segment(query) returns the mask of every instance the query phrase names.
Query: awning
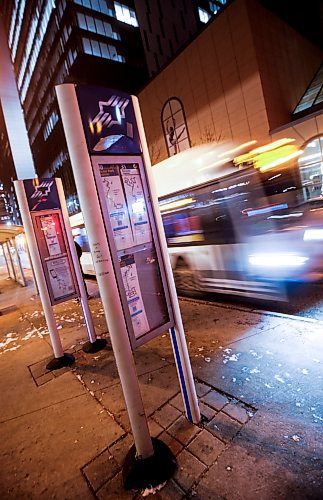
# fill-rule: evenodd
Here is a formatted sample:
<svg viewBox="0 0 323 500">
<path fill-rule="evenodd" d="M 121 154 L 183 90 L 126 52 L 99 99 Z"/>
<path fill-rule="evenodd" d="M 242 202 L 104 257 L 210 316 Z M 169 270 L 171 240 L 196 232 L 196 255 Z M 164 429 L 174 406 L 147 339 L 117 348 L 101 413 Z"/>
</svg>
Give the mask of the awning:
<svg viewBox="0 0 323 500">
<path fill-rule="evenodd" d="M 0 224 L 0 244 L 2 244 L 12 239 L 18 235 L 24 232 L 24 230 L 23 226 L 17 225 L 12 225 Z"/>
</svg>

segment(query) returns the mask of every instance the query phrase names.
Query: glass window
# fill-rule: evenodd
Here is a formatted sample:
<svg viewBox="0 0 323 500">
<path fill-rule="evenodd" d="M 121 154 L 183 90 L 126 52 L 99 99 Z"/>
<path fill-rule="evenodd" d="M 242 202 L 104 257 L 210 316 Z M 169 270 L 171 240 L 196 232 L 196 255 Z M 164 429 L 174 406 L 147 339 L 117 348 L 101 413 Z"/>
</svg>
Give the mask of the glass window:
<svg viewBox="0 0 323 500">
<path fill-rule="evenodd" d="M 323 135 L 310 141 L 306 146 L 303 153 L 299 158 L 298 165 L 299 165 L 302 187 L 303 189 L 304 199 L 307 200 L 318 197 L 323 197 Z"/>
<path fill-rule="evenodd" d="M 105 22 L 104 25 L 105 32 L 106 36 L 111 37 L 113 37 L 113 33 L 112 28 L 110 24 Z"/>
<path fill-rule="evenodd" d="M 111 45 L 109 45 L 109 50 L 111 58 L 111 59 L 116 60 L 117 60 L 117 52 L 115 47 Z"/>
<path fill-rule="evenodd" d="M 190 142 L 183 105 L 178 98 L 170 98 L 165 104 L 163 108 L 161 117 L 164 136 L 169 156 L 172 156 L 186 149 L 190 148 Z"/>
<path fill-rule="evenodd" d="M 304 94 L 301 99 L 297 106 L 293 112 L 293 114 L 300 112 L 306 109 L 310 108 L 315 105 L 322 101 L 323 83 L 323 63 L 317 73 Z"/>
<path fill-rule="evenodd" d="M 86 20 L 88 29 L 89 31 L 96 32 L 96 28 L 94 20 L 95 19 L 91 16 L 86 16 Z"/>
<path fill-rule="evenodd" d="M 207 11 L 199 7 L 198 8 L 199 18 L 202 23 L 207 23 L 211 17 Z"/>
<path fill-rule="evenodd" d="M 98 0 L 91 0 L 92 8 L 97 11 L 101 10 L 100 9 Z"/>
<path fill-rule="evenodd" d="M 136 16 L 134 10 L 129 8 L 129 7 L 118 2 L 114 2 L 116 17 L 118 20 L 126 23 L 131 25 L 138 28 L 138 24 Z"/>
<path fill-rule="evenodd" d="M 98 19 L 95 19 L 96 31 L 98 33 L 102 35 L 105 35 L 105 31 L 104 26 L 105 23 L 102 23 L 104 22 Z"/>
<path fill-rule="evenodd" d="M 213 14 L 216 14 L 218 12 L 219 8 L 216 4 L 215 2 L 211 1 L 209 1 L 209 6 L 212 13 L 213 11 Z"/>
<path fill-rule="evenodd" d="M 109 53 L 107 44 L 103 43 L 100 43 L 101 53 L 103 58 L 110 59 L 110 55 Z"/>
<path fill-rule="evenodd" d="M 99 42 L 95 40 L 91 40 L 92 50 L 93 55 L 97 56 L 101 56 L 100 45 L 99 47 Z"/>
<path fill-rule="evenodd" d="M 92 50 L 90 40 L 86 38 L 82 38 L 83 48 L 85 53 L 90 54 L 92 54 Z"/>
<path fill-rule="evenodd" d="M 85 16 L 83 14 L 79 13 L 77 13 L 78 23 L 79 27 L 82 29 L 87 29 L 87 25 L 85 20 Z"/>
</svg>

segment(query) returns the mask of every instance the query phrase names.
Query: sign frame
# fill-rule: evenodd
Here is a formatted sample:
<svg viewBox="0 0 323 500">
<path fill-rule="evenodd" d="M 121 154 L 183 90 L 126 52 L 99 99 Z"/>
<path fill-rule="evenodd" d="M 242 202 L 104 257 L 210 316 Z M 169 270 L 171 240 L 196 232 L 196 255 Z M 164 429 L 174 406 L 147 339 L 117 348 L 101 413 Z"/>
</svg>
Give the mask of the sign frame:
<svg viewBox="0 0 323 500">
<path fill-rule="evenodd" d="M 101 211 L 107 233 L 107 237 L 116 278 L 130 342 L 133 350 L 165 332 L 174 326 L 174 319 L 167 279 L 164 267 L 165 267 L 158 236 L 148 184 L 143 163 L 142 155 L 130 155 L 121 157 L 120 155 L 105 155 L 99 156 L 91 156 L 91 162 L 100 203 Z M 120 266 L 119 255 L 127 255 L 128 249 L 117 251 L 114 241 L 113 231 L 110 220 L 109 213 L 100 172 L 100 164 L 121 166 L 135 164 L 139 166 L 139 171 L 146 203 L 148 218 L 152 235 L 151 246 L 157 257 L 157 263 L 159 270 L 163 295 L 163 299 L 167 310 L 168 320 L 160 325 L 137 337 L 135 335 L 128 306 L 126 294 L 120 270 Z M 148 244 L 141 244 L 139 245 L 134 245 L 134 248 L 143 247 Z"/>
</svg>

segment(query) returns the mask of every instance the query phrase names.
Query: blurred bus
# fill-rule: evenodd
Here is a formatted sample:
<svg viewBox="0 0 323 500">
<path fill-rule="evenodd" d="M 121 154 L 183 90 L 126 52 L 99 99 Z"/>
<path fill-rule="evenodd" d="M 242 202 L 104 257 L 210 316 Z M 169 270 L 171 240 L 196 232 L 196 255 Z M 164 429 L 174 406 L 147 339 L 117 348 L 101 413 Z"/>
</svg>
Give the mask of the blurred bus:
<svg viewBox="0 0 323 500">
<path fill-rule="evenodd" d="M 305 200 L 296 159 L 303 152 L 294 147 L 292 139 L 283 139 L 237 156 L 239 148 L 246 148 L 246 144 L 227 150 L 222 146 L 206 145 L 168 159 L 153 167 L 161 211 L 176 285 L 179 292 L 215 292 L 264 299 L 285 300 L 285 284 L 291 280 L 300 281 L 319 276 L 322 262 L 322 245 L 304 244 L 304 232 L 294 231 L 297 216 L 293 217 L 292 212 Z"/>
<path fill-rule="evenodd" d="M 322 260 L 322 245 L 315 241 L 307 242 L 303 232 L 295 229 L 309 211 L 296 209 L 305 201 L 296 158 L 303 152 L 294 147 L 292 139 L 283 139 L 251 150 L 256 140 L 240 145 L 207 144 L 184 151 L 152 167 L 176 286 L 180 293 L 203 292 L 213 292 L 272 300 L 285 300 L 284 285 L 291 280 L 303 280 L 320 276 Z M 81 214 L 70 217 L 74 237 L 83 247 L 82 265 L 85 273 L 95 273 Z M 306 228 L 313 227 L 307 215 Z M 314 229 L 321 224 L 316 221 Z M 317 237 L 318 232 L 310 234 Z M 319 213 L 317 220 L 322 220 Z"/>
</svg>

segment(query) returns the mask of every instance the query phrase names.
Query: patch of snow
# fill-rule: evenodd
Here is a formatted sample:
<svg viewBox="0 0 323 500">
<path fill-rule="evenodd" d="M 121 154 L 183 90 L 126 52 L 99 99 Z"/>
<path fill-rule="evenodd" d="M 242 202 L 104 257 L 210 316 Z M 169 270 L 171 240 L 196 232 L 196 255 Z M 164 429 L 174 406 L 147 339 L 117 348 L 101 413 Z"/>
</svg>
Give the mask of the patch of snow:
<svg viewBox="0 0 323 500">
<path fill-rule="evenodd" d="M 144 497 L 145 497 L 151 494 L 155 494 L 159 491 L 166 485 L 166 480 L 165 482 L 155 487 L 149 487 L 142 491 L 141 495 Z"/>
</svg>

